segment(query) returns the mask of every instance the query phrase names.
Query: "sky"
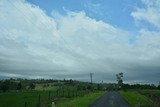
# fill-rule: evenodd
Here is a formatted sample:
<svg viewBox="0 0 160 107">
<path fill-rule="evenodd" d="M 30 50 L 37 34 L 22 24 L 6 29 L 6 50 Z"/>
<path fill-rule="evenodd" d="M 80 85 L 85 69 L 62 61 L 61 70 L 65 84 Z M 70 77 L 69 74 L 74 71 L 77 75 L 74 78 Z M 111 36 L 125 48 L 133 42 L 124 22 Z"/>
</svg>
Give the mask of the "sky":
<svg viewBox="0 0 160 107">
<path fill-rule="evenodd" d="M 31 79 L 35 78 L 56 79 L 73 79 L 83 81 L 90 81 L 89 73 L 93 73 L 93 82 L 116 82 L 116 74 L 120 72 L 124 72 L 124 83 L 153 83 L 157 84 L 160 80 L 160 0 L 0 0 L 0 79 L 9 78 L 27 78 Z"/>
</svg>

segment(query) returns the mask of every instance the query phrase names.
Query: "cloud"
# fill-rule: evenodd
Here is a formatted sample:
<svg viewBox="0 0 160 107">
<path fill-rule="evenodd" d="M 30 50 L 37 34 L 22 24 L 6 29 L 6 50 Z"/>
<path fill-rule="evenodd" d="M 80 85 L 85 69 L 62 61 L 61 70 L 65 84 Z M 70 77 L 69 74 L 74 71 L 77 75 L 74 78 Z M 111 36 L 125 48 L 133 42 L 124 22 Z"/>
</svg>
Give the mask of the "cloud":
<svg viewBox="0 0 160 107">
<path fill-rule="evenodd" d="M 4 76 L 7 77 L 16 77 L 37 78 L 72 78 L 82 80 L 87 80 L 88 76 L 84 76 L 92 72 L 94 73 L 94 80 L 99 82 L 101 78 L 105 81 L 112 81 L 116 80 L 114 75 L 119 72 L 124 72 L 126 76 L 126 81 L 143 81 L 148 82 L 148 76 L 150 80 L 155 82 L 160 79 L 155 75 L 159 74 L 160 44 L 160 33 L 155 31 L 150 31 L 145 29 L 141 29 L 134 42 L 130 42 L 132 35 L 128 32 L 122 29 L 113 26 L 109 24 L 102 21 L 98 21 L 87 16 L 84 11 L 76 12 L 68 11 L 66 15 L 62 15 L 56 11 L 52 12 L 53 17 L 45 15 L 45 11 L 38 7 L 23 0 L 10 1 L 6 0 L 0 0 L 0 26 L 0 35 L 0 77 Z M 152 71 L 154 77 L 150 77 L 150 76 Z"/>
<path fill-rule="evenodd" d="M 137 20 L 142 21 L 146 21 L 158 28 L 160 29 L 160 1 L 158 0 L 142 0 L 142 3 L 146 6 L 143 8 L 137 8 L 136 11 L 132 12 L 131 15 Z"/>
</svg>

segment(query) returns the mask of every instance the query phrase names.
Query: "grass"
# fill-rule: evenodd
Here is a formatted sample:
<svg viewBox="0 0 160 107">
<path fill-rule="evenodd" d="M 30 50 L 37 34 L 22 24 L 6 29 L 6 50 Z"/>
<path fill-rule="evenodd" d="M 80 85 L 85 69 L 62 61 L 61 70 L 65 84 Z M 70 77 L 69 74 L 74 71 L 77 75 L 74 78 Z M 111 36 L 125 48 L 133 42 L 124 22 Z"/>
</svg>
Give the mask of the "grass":
<svg viewBox="0 0 160 107">
<path fill-rule="evenodd" d="M 154 104 L 155 107 L 160 107 L 160 90 L 138 90 L 138 92 L 142 94 L 143 95 L 144 95 L 149 98 L 151 99 Z"/>
<path fill-rule="evenodd" d="M 45 103 L 45 101 L 48 97 L 48 92 L 32 91 L 33 92 L 29 91 L 31 92 L 12 92 L 0 93 L 0 98 L 1 104 L 0 102 L 0 107 L 24 107 L 26 101 L 27 105 L 27 107 L 36 107 L 36 105 L 38 102 L 38 97 L 40 93 L 41 98 L 41 102 L 44 103 Z M 43 103 L 42 105 L 44 105 Z"/>
<path fill-rule="evenodd" d="M 137 106 L 141 106 L 139 105 L 146 107 L 151 107 L 152 105 L 152 103 L 150 99 L 143 95 L 135 91 L 124 91 L 126 92 L 122 91 L 120 93 L 126 100 L 127 102 L 128 100 L 128 103 L 135 107 Z"/>
<path fill-rule="evenodd" d="M 139 90 L 139 92 L 145 95 L 150 94 L 155 94 L 159 96 L 160 96 L 160 90 Z"/>
<path fill-rule="evenodd" d="M 41 99 L 40 101 L 41 107 L 47 107 L 51 105 L 51 101 L 53 101 L 53 99 L 59 99 L 68 97 L 68 99 L 71 98 L 69 99 L 74 98 L 78 98 L 75 96 L 83 96 L 89 93 L 89 91 L 77 91 L 77 92 L 74 90 L 64 90 L 64 92 L 63 94 L 63 90 L 59 90 L 57 96 L 57 91 L 40 91 L 35 90 L 31 91 L 25 91 L 27 92 L 22 91 L 18 92 L 14 91 L 10 92 L 0 93 L 0 107 L 23 107 L 25 106 L 25 102 L 27 103 L 27 107 L 36 107 L 36 106 L 38 103 L 38 98 L 40 94 L 40 99 Z M 98 95 L 100 93 L 95 93 L 94 96 Z M 92 100 L 92 98 L 89 99 L 89 96 L 88 99 L 88 100 Z M 50 94 L 50 101 L 49 98 L 49 92 Z"/>
<path fill-rule="evenodd" d="M 105 93 L 103 92 L 92 92 L 82 97 L 78 97 L 73 99 L 74 98 L 68 99 L 64 99 L 60 101 L 57 103 L 57 107 L 88 107 L 89 104 L 91 104 L 97 99 Z"/>
</svg>

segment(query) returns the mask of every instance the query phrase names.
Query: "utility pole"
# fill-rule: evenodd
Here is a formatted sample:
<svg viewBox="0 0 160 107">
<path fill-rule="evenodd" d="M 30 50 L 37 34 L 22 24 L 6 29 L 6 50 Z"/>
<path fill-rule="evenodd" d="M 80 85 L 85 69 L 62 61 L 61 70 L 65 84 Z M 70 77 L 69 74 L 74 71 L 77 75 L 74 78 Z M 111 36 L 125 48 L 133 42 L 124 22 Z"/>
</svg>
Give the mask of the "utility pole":
<svg viewBox="0 0 160 107">
<path fill-rule="evenodd" d="M 92 84 L 92 79 L 93 73 L 90 73 L 90 76 L 91 82 Z"/>
</svg>

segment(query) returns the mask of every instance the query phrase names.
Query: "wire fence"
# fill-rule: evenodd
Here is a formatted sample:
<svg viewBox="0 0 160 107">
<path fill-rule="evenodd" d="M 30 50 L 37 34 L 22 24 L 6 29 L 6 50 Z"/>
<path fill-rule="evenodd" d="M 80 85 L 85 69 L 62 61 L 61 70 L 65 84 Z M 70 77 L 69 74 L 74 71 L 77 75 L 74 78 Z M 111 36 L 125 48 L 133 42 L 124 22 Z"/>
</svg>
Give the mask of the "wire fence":
<svg viewBox="0 0 160 107">
<path fill-rule="evenodd" d="M 79 91 L 78 90 L 62 89 L 57 89 L 56 91 L 52 91 L 46 92 L 45 96 L 44 94 L 37 94 L 37 97 L 35 101 L 36 101 L 35 105 L 31 104 L 30 101 L 25 101 L 24 103 L 24 107 L 51 107 L 52 102 L 54 102 L 56 104 L 58 100 L 62 99 L 63 98 L 68 98 L 81 97 L 89 93 L 91 91 L 87 90 L 83 90 Z M 48 92 L 48 96 L 47 94 Z"/>
</svg>

